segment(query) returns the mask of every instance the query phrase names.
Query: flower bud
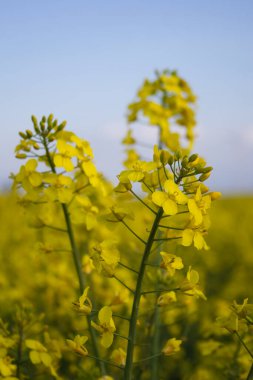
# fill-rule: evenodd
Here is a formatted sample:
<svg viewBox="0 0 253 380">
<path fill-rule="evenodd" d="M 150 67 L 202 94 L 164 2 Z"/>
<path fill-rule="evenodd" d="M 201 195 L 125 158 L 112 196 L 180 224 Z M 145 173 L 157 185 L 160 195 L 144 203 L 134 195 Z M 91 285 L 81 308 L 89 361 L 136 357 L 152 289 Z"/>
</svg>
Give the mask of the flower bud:
<svg viewBox="0 0 253 380">
<path fill-rule="evenodd" d="M 211 173 L 212 172 L 207 172 L 209 173 L 204 173 L 199 177 L 199 181 L 203 182 L 204 181 L 210 177 Z"/>
<path fill-rule="evenodd" d="M 24 139 L 27 139 L 27 135 L 25 133 L 21 132 L 19 132 L 20 137 Z"/>
<path fill-rule="evenodd" d="M 58 132 L 59 132 L 64 129 L 67 123 L 67 121 L 64 121 L 58 126 L 57 131 Z"/>
<path fill-rule="evenodd" d="M 210 193 L 211 199 L 212 200 L 214 200 L 212 201 L 219 199 L 221 196 L 222 195 L 221 192 L 212 192 Z"/>
<path fill-rule="evenodd" d="M 27 155 L 23 153 L 18 153 L 14 156 L 18 159 L 23 159 L 27 158 Z"/>
<path fill-rule="evenodd" d="M 168 161 L 170 157 L 170 153 L 168 151 L 164 150 L 162 150 L 160 154 L 160 160 L 161 162 L 164 166 L 168 164 Z"/>
<path fill-rule="evenodd" d="M 30 139 L 33 135 L 32 131 L 27 129 L 26 132 L 27 138 Z"/>
<path fill-rule="evenodd" d="M 189 162 L 191 162 L 191 163 L 195 161 L 196 159 L 197 161 L 198 155 L 199 154 L 192 154 L 189 158 Z"/>
</svg>

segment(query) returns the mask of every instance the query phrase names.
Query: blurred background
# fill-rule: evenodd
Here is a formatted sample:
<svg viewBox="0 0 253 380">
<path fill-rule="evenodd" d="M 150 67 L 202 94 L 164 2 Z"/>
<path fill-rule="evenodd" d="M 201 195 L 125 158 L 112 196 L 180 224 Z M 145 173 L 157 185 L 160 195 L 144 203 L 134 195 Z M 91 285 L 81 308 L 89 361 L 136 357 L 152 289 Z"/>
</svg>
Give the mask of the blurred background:
<svg viewBox="0 0 253 380">
<path fill-rule="evenodd" d="M 205 157 L 215 170 L 209 185 L 225 194 L 250 194 L 253 189 L 253 116 L 252 99 L 253 77 L 253 52 L 252 47 L 253 29 L 252 18 L 253 4 L 251 0 L 175 1 L 116 1 L 46 0 L 42 2 L 10 0 L 1 2 L 0 23 L 1 65 L 0 81 L 1 127 L 2 134 L 0 154 L 1 165 L 0 182 L 2 189 L 10 186 L 9 173 L 17 171 L 20 164 L 14 157 L 13 150 L 18 141 L 18 131 L 31 127 L 30 115 L 34 114 L 39 118 L 44 114 L 54 113 L 59 120 L 66 119 L 74 132 L 90 141 L 95 153 L 95 159 L 99 169 L 114 181 L 120 169 L 124 154 L 120 141 L 125 133 L 127 104 L 133 101 L 137 90 L 145 77 L 152 78 L 155 69 L 174 69 L 189 82 L 198 97 L 197 116 L 198 123 L 195 150 Z M 146 129 L 141 132 L 143 141 L 153 143 L 154 135 Z"/>
</svg>

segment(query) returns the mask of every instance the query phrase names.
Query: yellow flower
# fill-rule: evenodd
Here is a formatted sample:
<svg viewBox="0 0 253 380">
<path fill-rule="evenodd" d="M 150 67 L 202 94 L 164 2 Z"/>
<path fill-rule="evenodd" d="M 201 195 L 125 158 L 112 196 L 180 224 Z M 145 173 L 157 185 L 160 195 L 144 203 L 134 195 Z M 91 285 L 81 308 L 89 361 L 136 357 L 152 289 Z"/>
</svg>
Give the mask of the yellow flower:
<svg viewBox="0 0 253 380">
<path fill-rule="evenodd" d="M 38 164 L 36 160 L 35 159 L 31 159 L 26 162 L 26 164 L 21 166 L 20 172 L 17 174 L 16 179 L 17 182 L 21 182 L 25 190 L 28 192 L 32 185 L 32 187 L 37 187 L 41 185 L 42 183 L 42 177 L 41 173 L 37 172 L 36 171 L 37 166 Z"/>
<path fill-rule="evenodd" d="M 63 140 L 58 140 L 57 143 L 57 148 L 59 152 L 60 153 L 55 154 L 54 159 L 54 163 L 56 167 L 61 167 L 65 169 L 67 171 L 71 171 L 74 169 L 74 165 L 72 161 L 72 158 L 77 156 L 77 151 L 74 147 Z"/>
<path fill-rule="evenodd" d="M 52 174 L 45 176 L 45 182 L 49 184 L 50 186 L 45 189 L 44 192 L 48 199 L 50 201 L 55 202 L 53 201 L 58 201 L 61 203 L 69 203 L 72 198 L 73 194 L 71 187 L 73 184 L 73 182 L 71 178 L 63 175 L 59 175 L 55 174 L 52 173 Z"/>
<path fill-rule="evenodd" d="M 186 204 L 188 200 L 187 196 L 180 190 L 178 186 L 173 180 L 169 179 L 164 182 L 164 190 L 166 191 L 155 191 L 152 195 L 152 200 L 154 204 L 163 208 L 164 212 L 169 215 L 173 215 L 177 214 L 178 210 L 177 204 Z"/>
<path fill-rule="evenodd" d="M 101 344 L 106 348 L 110 347 L 113 343 L 114 333 L 116 330 L 114 322 L 112 318 L 112 312 L 110 307 L 106 306 L 100 310 L 98 314 L 99 324 L 96 324 L 96 323 L 92 321 L 91 323 L 94 328 L 101 334 Z"/>
<path fill-rule="evenodd" d="M 173 254 L 171 254 L 164 252 L 160 252 L 160 256 L 161 254 L 163 261 L 162 259 L 161 268 L 162 268 L 166 269 L 169 275 L 172 276 L 174 275 L 176 270 L 179 270 L 183 268 L 184 266 L 181 258 Z"/>
<path fill-rule="evenodd" d="M 180 347 L 182 343 L 182 340 L 177 340 L 176 338 L 172 338 L 168 340 L 167 341 L 165 345 L 162 350 L 162 352 L 165 356 L 169 356 L 174 354 L 179 351 L 180 351 Z"/>
<path fill-rule="evenodd" d="M 182 245 L 185 246 L 190 246 L 193 242 L 194 244 L 194 245 L 198 250 L 203 249 L 208 250 L 209 248 L 206 243 L 203 237 L 203 234 L 198 230 L 189 229 L 185 229 L 183 232 L 182 237 Z"/>
<path fill-rule="evenodd" d="M 105 241 L 101 243 L 94 247 L 94 251 L 91 255 L 92 260 L 94 265 L 99 272 L 102 272 L 110 276 L 110 277 L 114 275 L 114 272 L 117 265 L 120 259 L 119 251 L 118 250 L 115 245 L 117 244 L 113 241 Z"/>
<path fill-rule="evenodd" d="M 9 380 L 7 379 L 14 380 L 19 380 L 15 377 L 12 377 L 12 376 L 16 371 L 16 365 L 14 364 L 12 364 L 12 360 L 9 356 L 5 356 L 0 358 L 0 371 L 1 379 L 4 379 Z"/>
<path fill-rule="evenodd" d="M 154 162 L 149 162 L 139 161 L 140 160 L 136 161 L 132 164 L 132 168 L 129 170 L 122 171 L 119 177 L 120 182 L 125 183 L 129 181 L 135 182 L 139 182 L 143 180 L 145 173 L 155 169 L 156 165 Z"/>
<path fill-rule="evenodd" d="M 111 358 L 115 363 L 119 365 L 124 366 L 126 362 L 126 352 L 121 348 L 119 348 L 112 351 Z"/>
<path fill-rule="evenodd" d="M 33 364 L 38 364 L 42 363 L 43 364 L 47 367 L 50 367 L 52 362 L 52 359 L 46 348 L 39 342 L 35 340 L 29 339 L 28 338 L 25 342 L 26 346 L 31 350 L 29 354 L 30 359 Z"/>
<path fill-rule="evenodd" d="M 176 294 L 174 291 L 169 291 L 171 292 L 164 293 L 158 297 L 157 304 L 160 306 L 164 306 L 177 301 Z"/>
<path fill-rule="evenodd" d="M 180 290 L 185 293 L 185 294 L 190 296 L 194 296 L 197 298 L 201 298 L 205 300 L 206 300 L 206 298 L 203 292 L 200 290 L 199 285 L 199 275 L 197 271 L 196 270 L 192 270 L 190 265 L 188 272 L 187 273 L 187 277 L 186 279 L 180 287 Z"/>
<path fill-rule="evenodd" d="M 73 303 L 74 309 L 79 313 L 84 315 L 88 315 L 91 313 L 92 309 L 92 305 L 91 301 L 88 297 L 88 295 L 89 287 L 86 287 L 83 292 L 83 293 L 79 299 L 79 301 Z"/>
<path fill-rule="evenodd" d="M 75 340 L 71 340 L 67 339 L 67 343 L 70 348 L 76 353 L 82 356 L 86 356 L 88 355 L 88 351 L 86 347 L 83 345 L 87 342 L 88 338 L 87 336 L 82 336 L 78 335 L 73 339 Z"/>
<path fill-rule="evenodd" d="M 188 207 L 189 211 L 193 218 L 194 223 L 196 226 L 200 225 L 203 221 L 203 215 L 206 215 L 206 210 L 210 208 L 211 204 L 211 196 L 209 195 L 202 196 L 202 194 L 199 186 L 195 195 L 194 199 L 189 199 L 188 202 Z"/>
</svg>

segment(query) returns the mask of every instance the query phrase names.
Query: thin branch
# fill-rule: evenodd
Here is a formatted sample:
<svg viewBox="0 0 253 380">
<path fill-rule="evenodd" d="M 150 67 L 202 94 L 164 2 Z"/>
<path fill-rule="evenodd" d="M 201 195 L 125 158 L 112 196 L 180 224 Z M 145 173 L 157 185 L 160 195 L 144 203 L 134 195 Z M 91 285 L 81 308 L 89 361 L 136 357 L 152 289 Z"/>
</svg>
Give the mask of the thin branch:
<svg viewBox="0 0 253 380">
<path fill-rule="evenodd" d="M 135 292 L 129 287 L 120 279 L 116 276 L 114 274 L 114 278 L 120 283 L 127 289 L 132 293 L 134 294 Z"/>
<path fill-rule="evenodd" d="M 176 291 L 180 290 L 180 288 L 175 288 L 173 289 L 159 289 L 148 291 L 141 292 L 142 295 L 156 293 L 161 293 L 165 292 Z"/>
<path fill-rule="evenodd" d="M 116 367 L 120 369 L 124 369 L 124 367 L 116 364 L 116 363 L 106 360 L 102 359 L 92 355 L 88 354 L 89 355 L 85 355 L 88 357 L 96 360 L 97 361 L 104 362 L 102 363 L 108 364 L 112 366 Z"/>
<path fill-rule="evenodd" d="M 141 359 L 133 363 L 133 365 L 146 361 L 147 361 L 155 357 L 161 356 L 162 354 L 162 352 L 155 354 L 151 356 Z"/>
<path fill-rule="evenodd" d="M 129 338 L 121 335 L 117 333 L 114 333 L 114 335 L 118 337 L 126 340 L 129 341 Z"/>
<path fill-rule="evenodd" d="M 66 229 L 50 225 L 44 224 L 43 223 L 43 227 L 45 227 L 58 231 L 66 233 L 68 232 Z"/>
<path fill-rule="evenodd" d="M 154 210 L 139 197 L 133 190 L 130 190 L 130 191 L 139 201 L 153 213 L 156 214 L 155 210 Z"/>
<path fill-rule="evenodd" d="M 161 225 L 157 226 L 160 228 L 164 228 L 174 230 L 184 230 L 184 228 L 180 228 L 169 226 Z"/>
<path fill-rule="evenodd" d="M 155 241 L 168 241 L 172 240 L 181 239 L 181 237 L 173 237 L 169 238 L 157 238 L 153 240 Z"/>
<path fill-rule="evenodd" d="M 134 232 L 132 228 L 127 225 L 127 224 L 124 220 L 120 220 L 121 223 L 122 221 L 122 223 L 133 235 L 145 245 L 146 245 L 146 242 L 138 235 Z"/>
<path fill-rule="evenodd" d="M 119 318 L 125 320 L 130 321 L 130 318 L 120 315 L 116 314 L 113 313 L 112 316 L 116 318 Z"/>
<path fill-rule="evenodd" d="M 238 338 L 240 342 L 251 357 L 253 360 L 253 355 L 247 346 L 244 342 L 243 340 L 237 331 L 234 332 L 234 333 Z"/>
<path fill-rule="evenodd" d="M 118 262 L 119 265 L 137 274 L 138 274 L 140 273 L 136 270 L 130 267 L 125 264 L 121 263 L 123 262 Z"/>
</svg>

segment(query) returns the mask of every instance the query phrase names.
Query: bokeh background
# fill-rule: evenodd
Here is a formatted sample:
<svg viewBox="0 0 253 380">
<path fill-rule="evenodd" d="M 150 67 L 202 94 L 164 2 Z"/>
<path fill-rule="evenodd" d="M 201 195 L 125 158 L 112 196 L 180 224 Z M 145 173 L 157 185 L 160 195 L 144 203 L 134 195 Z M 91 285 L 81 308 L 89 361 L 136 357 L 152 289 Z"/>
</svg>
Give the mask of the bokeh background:
<svg viewBox="0 0 253 380">
<path fill-rule="evenodd" d="M 39 118 L 52 112 L 59 120 L 66 119 L 74 132 L 90 141 L 94 150 L 98 168 L 113 180 L 121 169 L 123 151 L 120 141 L 125 133 L 127 104 L 133 100 L 136 92 L 145 77 L 152 77 L 155 69 L 176 69 L 190 84 L 198 97 L 197 117 L 198 121 L 196 151 L 202 154 L 215 169 L 210 185 L 226 194 L 250 194 L 253 189 L 253 115 L 252 100 L 253 78 L 253 26 L 252 22 L 253 4 L 251 0 L 175 1 L 144 1 L 130 0 L 126 1 L 46 0 L 42 1 L 22 0 L 3 0 L 0 5 L 1 87 L 0 95 L 1 113 L 1 141 L 0 158 L 1 162 L 0 181 L 2 188 L 10 186 L 9 173 L 16 172 L 20 163 L 14 157 L 13 150 L 18 141 L 18 131 L 31 127 L 30 115 L 35 114 Z M 139 133 L 144 141 L 153 143 L 155 138 L 152 130 L 140 129 Z"/>
</svg>

